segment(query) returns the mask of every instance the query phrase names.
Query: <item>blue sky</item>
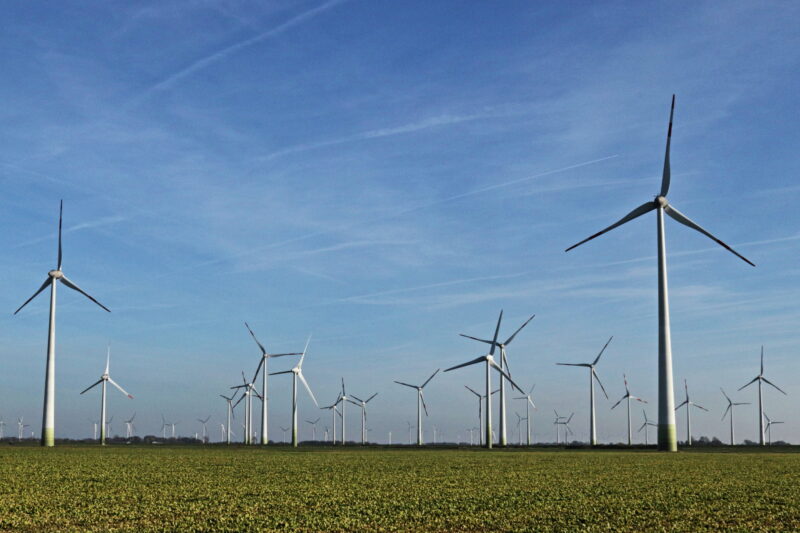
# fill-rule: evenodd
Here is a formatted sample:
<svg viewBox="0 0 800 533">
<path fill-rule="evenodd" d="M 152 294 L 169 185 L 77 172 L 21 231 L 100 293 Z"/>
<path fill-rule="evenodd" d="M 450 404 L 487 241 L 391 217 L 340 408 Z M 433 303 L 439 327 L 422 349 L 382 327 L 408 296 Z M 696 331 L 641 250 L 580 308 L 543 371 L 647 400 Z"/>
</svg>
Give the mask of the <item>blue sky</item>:
<svg viewBox="0 0 800 533">
<path fill-rule="evenodd" d="M 225 412 L 219 394 L 255 369 L 259 354 L 242 323 L 247 319 L 270 351 L 297 350 L 313 334 L 304 372 L 321 402 L 333 401 L 341 375 L 358 397 L 380 392 L 369 406 L 373 440 L 406 434 L 406 420 L 415 420 L 415 394 L 391 381 L 422 382 L 431 372 L 479 355 L 483 349 L 456 334 L 490 335 L 499 309 L 505 309 L 505 336 L 534 312 L 537 316 L 508 351 L 514 376 L 527 387 L 536 382 L 535 438 L 552 440 L 552 411 L 573 412 L 576 437 L 588 439 L 586 375 L 553 363 L 591 361 L 610 335 L 616 336 L 597 368 L 612 400 L 598 400 L 598 439 L 622 441 L 625 413 L 608 409 L 623 393 L 622 372 L 656 418 L 656 308 L 655 217 L 651 214 L 565 255 L 564 248 L 599 230 L 658 192 L 671 93 L 677 93 L 670 202 L 759 265 L 751 268 L 706 238 L 670 220 L 667 225 L 676 400 L 683 401 L 678 385 L 687 377 L 695 400 L 713 411 L 694 415 L 695 434 L 726 436 L 720 385 L 731 393 L 758 373 L 758 349 L 765 344 L 768 376 L 790 394 L 764 393 L 768 415 L 787 422 L 773 436 L 800 441 L 800 421 L 790 407 L 800 393 L 797 343 L 800 218 L 797 213 L 797 103 L 800 7 L 794 4 L 737 2 L 664 4 L 350 1 L 25 3 L 6 6 L 1 20 L 0 149 L 2 270 L 0 414 L 8 424 L 21 415 L 39 432 L 46 344 L 47 298 L 41 296 L 15 318 L 10 315 L 40 284 L 55 263 L 58 200 L 65 199 L 64 272 L 114 311 L 110 316 L 65 288 L 59 292 L 57 336 L 57 436 L 88 436 L 99 409 L 97 394 L 77 395 L 102 372 L 107 342 L 112 344 L 112 376 L 136 397 L 132 402 L 111 390 L 108 408 L 118 421 L 136 411 L 140 433 L 158 433 L 161 412 L 188 435 L 200 429 L 195 419 L 211 414 L 215 437 Z M 426 390 L 430 419 L 450 439 L 477 424 L 474 402 L 462 385 L 481 386 L 481 368 L 473 367 L 435 377 Z M 289 423 L 289 378 L 271 379 L 271 436 Z M 737 412 L 737 436 L 755 440 L 757 413 L 754 405 Z M 302 397 L 300 418 L 317 418 L 311 402 Z M 736 394 L 736 401 L 756 401 L 755 389 Z M 684 438 L 684 413 L 678 412 L 679 437 Z"/>
</svg>

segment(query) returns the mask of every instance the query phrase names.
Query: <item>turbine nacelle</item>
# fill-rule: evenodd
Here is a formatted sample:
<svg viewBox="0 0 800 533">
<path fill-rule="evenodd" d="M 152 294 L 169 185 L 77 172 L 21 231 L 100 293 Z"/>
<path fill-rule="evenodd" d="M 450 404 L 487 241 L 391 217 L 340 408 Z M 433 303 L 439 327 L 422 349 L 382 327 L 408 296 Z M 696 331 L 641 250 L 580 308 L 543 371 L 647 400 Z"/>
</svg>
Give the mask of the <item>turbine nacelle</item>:
<svg viewBox="0 0 800 533">
<path fill-rule="evenodd" d="M 55 279 L 60 279 L 64 276 L 62 271 L 58 269 L 54 270 L 52 270 L 48 272 L 48 276 Z"/>
<path fill-rule="evenodd" d="M 669 204 L 665 196 L 660 195 L 655 198 L 654 203 L 656 207 L 666 208 Z"/>
</svg>

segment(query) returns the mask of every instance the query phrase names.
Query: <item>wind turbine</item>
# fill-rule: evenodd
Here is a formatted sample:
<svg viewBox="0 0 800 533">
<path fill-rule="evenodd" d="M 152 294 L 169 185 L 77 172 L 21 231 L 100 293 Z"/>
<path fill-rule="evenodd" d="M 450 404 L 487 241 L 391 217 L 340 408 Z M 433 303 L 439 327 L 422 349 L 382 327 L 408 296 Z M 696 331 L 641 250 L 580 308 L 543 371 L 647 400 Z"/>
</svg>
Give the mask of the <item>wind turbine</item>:
<svg viewBox="0 0 800 533">
<path fill-rule="evenodd" d="M 244 389 L 244 393 L 234 405 L 235 408 L 241 400 L 245 400 L 245 427 L 244 444 L 252 444 L 252 437 L 253 433 L 252 422 L 252 396 L 257 394 L 254 384 L 255 379 L 251 381 L 247 381 L 244 372 L 242 372 L 242 378 L 243 384 L 241 385 L 229 387 L 232 389 Z"/>
<path fill-rule="evenodd" d="M 411 425 L 409 421 L 407 421 L 408 431 L 408 444 L 411 445 L 412 445 L 413 441 L 412 440 L 412 430 L 413 426 Z"/>
<path fill-rule="evenodd" d="M 685 389 L 686 399 L 679 405 L 675 409 L 676 411 L 682 407 L 686 405 L 687 423 L 687 446 L 691 446 L 692 441 L 691 436 L 691 408 L 692 406 L 708 412 L 709 410 L 691 401 L 689 396 L 688 389 L 688 385 L 686 380 L 684 380 L 685 385 Z"/>
<path fill-rule="evenodd" d="M 252 381 L 255 382 L 259 373 L 263 365 L 262 386 L 262 409 L 261 432 L 261 444 L 264 445 L 268 444 L 268 397 L 267 380 L 268 372 L 267 368 L 268 359 L 287 356 L 301 355 L 301 353 L 292 353 L 270 354 L 266 351 L 265 347 L 261 344 L 246 321 L 245 324 L 253 339 L 261 350 L 262 356 Z"/>
<path fill-rule="evenodd" d="M 531 434 L 532 430 L 531 419 L 530 407 L 536 408 L 531 396 L 536 384 L 534 384 L 528 393 L 524 395 L 519 397 L 515 397 L 514 399 L 522 400 L 526 400 L 526 414 L 525 418 L 527 427 L 527 446 L 531 446 Z"/>
<path fill-rule="evenodd" d="M 342 390 L 339 398 L 339 402 L 341 402 L 342 406 L 340 415 L 341 419 L 341 430 L 342 446 L 346 445 L 346 404 L 349 399 L 350 398 L 346 395 L 345 384 L 343 377 L 341 378 Z"/>
<path fill-rule="evenodd" d="M 203 428 L 202 438 L 202 442 L 206 444 L 207 438 L 207 424 L 210 419 L 210 415 L 209 415 L 204 419 L 202 419 L 198 418 L 197 421 L 201 423 Z"/>
<path fill-rule="evenodd" d="M 765 445 L 764 424 L 764 415 L 762 391 L 762 382 L 766 383 L 785 395 L 787 394 L 774 384 L 764 377 L 764 350 L 762 345 L 761 350 L 761 360 L 760 373 L 755 378 L 739 389 L 740 391 L 757 381 L 758 383 L 758 394 L 759 416 L 759 442 L 761 446 Z"/>
<path fill-rule="evenodd" d="M 611 407 L 612 410 L 617 406 L 624 400 L 626 400 L 627 406 L 627 426 L 628 446 L 631 446 L 632 442 L 631 419 L 630 403 L 632 399 L 638 401 L 642 403 L 647 403 L 646 401 L 638 397 L 633 396 L 630 392 L 628 386 L 627 378 L 625 374 L 623 374 L 625 388 L 626 392 L 624 396 L 616 403 Z"/>
<path fill-rule="evenodd" d="M 107 432 L 108 435 L 111 435 L 112 424 L 114 416 L 112 415 L 106 424 Z"/>
<path fill-rule="evenodd" d="M 479 437 L 480 445 L 483 445 L 484 432 L 483 431 L 483 418 L 482 414 L 483 402 L 485 399 L 485 395 L 480 394 L 468 386 L 464 385 L 468 390 L 477 397 L 478 405 L 479 432 Z M 492 392 L 492 396 L 493 395 L 499 392 L 499 388 Z"/>
<path fill-rule="evenodd" d="M 337 399 L 335 403 L 329 406 L 320 407 L 324 410 L 331 410 L 332 422 L 332 444 L 335 445 L 336 443 L 336 415 L 339 414 L 337 406 L 341 400 L 341 396 L 337 396 Z"/>
<path fill-rule="evenodd" d="M 97 300 L 81 289 L 64 275 L 61 269 L 62 265 L 62 226 L 63 200 L 60 205 L 59 217 L 57 269 L 48 272 L 48 277 L 38 290 L 15 311 L 14 316 L 37 296 L 49 286 L 50 290 L 50 305 L 47 360 L 45 384 L 43 415 L 43 423 L 41 435 L 41 445 L 50 447 L 54 446 L 55 424 L 55 329 L 56 307 L 56 286 L 58 281 L 83 295 L 109 313 L 111 311 L 101 304 Z"/>
<path fill-rule="evenodd" d="M 500 347 L 501 352 L 500 363 L 500 367 L 510 375 L 510 370 L 508 366 L 506 347 L 513 341 L 516 336 L 536 315 L 531 315 L 504 343 L 497 343 L 496 338 L 492 341 L 479 338 L 463 334 L 459 334 L 463 337 L 494 346 Z M 500 407 L 499 416 L 500 446 L 507 446 L 506 413 L 506 402 L 505 381 L 501 376 L 500 381 L 500 399 L 499 397 Z M 502 320 L 503 311 L 501 310 L 498 320 L 497 329 L 498 331 Z"/>
<path fill-rule="evenodd" d="M 564 445 L 568 444 L 567 434 L 572 435 L 573 433 L 568 425 L 574 415 L 572 412 L 568 418 L 562 417 L 557 416 L 555 424 L 557 425 L 563 425 L 565 429 L 564 436 Z"/>
<path fill-rule="evenodd" d="M 645 431 L 645 446 L 649 445 L 648 441 L 649 427 L 651 426 L 658 427 L 658 425 L 654 423 L 649 420 L 646 413 L 644 409 L 643 410 L 644 422 L 637 432 Z"/>
<path fill-rule="evenodd" d="M 306 423 L 309 423 L 312 427 L 312 442 L 316 442 L 316 424 L 320 421 L 320 417 L 315 420 L 306 420 Z"/>
<path fill-rule="evenodd" d="M 236 392 L 230 397 L 222 395 L 219 396 L 226 400 L 227 408 L 227 426 L 226 424 L 227 431 L 225 439 L 228 446 L 231 442 L 231 432 L 232 434 L 231 425 L 231 421 L 234 416 L 233 413 L 233 400 L 236 396 Z"/>
<path fill-rule="evenodd" d="M 17 422 L 18 428 L 18 441 L 21 441 L 23 437 L 24 429 L 31 426 L 27 425 L 29 424 L 24 424 L 23 421 L 24 417 L 19 417 Z"/>
<path fill-rule="evenodd" d="M 567 363 L 556 363 L 557 365 L 566 366 L 585 367 L 590 369 L 590 444 L 594 447 L 596 444 L 595 404 L 594 391 L 594 381 L 596 380 L 607 400 L 608 396 L 600 380 L 596 373 L 595 367 L 603 353 L 613 338 L 613 336 L 611 336 L 598 355 L 592 363 L 573 364 Z"/>
<path fill-rule="evenodd" d="M 162 439 L 166 441 L 166 429 L 168 425 L 165 418 L 164 418 L 163 414 L 161 414 L 162 422 L 161 431 L 162 429 Z"/>
<path fill-rule="evenodd" d="M 318 408 L 319 406 L 315 397 L 302 373 L 302 366 L 307 350 L 310 339 L 309 337 L 298 364 L 290 370 L 272 373 L 269 375 L 292 374 L 292 446 L 298 447 L 297 422 L 297 382 L 298 378 L 302 382 L 314 403 Z"/>
<path fill-rule="evenodd" d="M 131 418 L 125 421 L 126 429 L 126 439 L 131 439 L 134 435 L 135 430 L 135 426 L 133 425 L 133 421 L 136 415 L 135 411 Z"/>
<path fill-rule="evenodd" d="M 283 444 L 287 443 L 286 442 L 286 432 L 291 428 L 285 428 L 281 426 L 280 429 L 282 430 L 283 434 Z"/>
<path fill-rule="evenodd" d="M 785 423 L 783 421 L 771 420 L 765 413 L 764 416 L 767 421 L 767 423 L 765 429 L 767 433 L 768 437 L 768 443 L 771 447 L 771 429 L 772 425 L 777 424 L 781 424 Z"/>
<path fill-rule="evenodd" d="M 520 446 L 522 446 L 522 436 L 521 429 L 520 427 L 523 420 L 526 420 L 522 416 L 515 412 L 515 414 L 517 417 L 518 444 Z"/>
<path fill-rule="evenodd" d="M 6 424 L 3 419 L 0 419 L 0 439 L 1 441 L 4 437 L 4 428 Z"/>
<path fill-rule="evenodd" d="M 428 415 L 427 408 L 424 401 L 423 389 L 433 378 L 438 373 L 440 369 L 437 369 L 421 386 L 413 385 L 404 382 L 394 381 L 396 383 L 416 390 L 418 399 L 417 441 L 418 447 L 423 445 L 422 414 L 423 408 L 427 417 Z"/>
<path fill-rule="evenodd" d="M 636 208 L 612 225 L 566 249 L 568 251 L 638 217 L 655 210 L 657 214 L 658 264 L 659 356 L 658 364 L 659 384 L 658 449 L 666 451 L 677 451 L 677 438 L 675 424 L 671 342 L 667 280 L 667 274 L 664 223 L 664 213 L 680 223 L 705 235 L 752 266 L 756 266 L 712 234 L 691 220 L 667 202 L 667 197 L 671 180 L 670 159 L 670 147 L 675 100 L 673 94 L 660 193 L 653 201 L 648 201 Z"/>
<path fill-rule="evenodd" d="M 100 418 L 101 432 L 100 441 L 101 445 L 106 445 L 106 427 L 105 423 L 106 419 L 106 391 L 107 383 L 110 383 L 129 398 L 133 400 L 133 397 L 111 378 L 109 373 L 110 355 L 110 348 L 109 346 L 107 356 L 107 362 L 104 371 L 99 380 L 94 383 L 85 389 L 80 393 L 81 395 L 98 385 L 101 385 L 101 413 Z"/>
<path fill-rule="evenodd" d="M 743 405 L 750 405 L 750 402 L 734 402 L 730 399 L 722 388 L 720 388 L 722 393 L 728 402 L 728 405 L 721 419 L 723 421 L 725 417 L 730 411 L 730 432 L 731 446 L 735 445 L 734 430 L 734 411 L 733 407 Z"/>
<path fill-rule="evenodd" d="M 374 398 L 379 393 L 375 393 L 366 400 L 362 400 L 354 395 L 348 401 L 360 407 L 362 411 L 361 423 L 361 427 L 362 445 L 365 445 L 367 440 L 366 431 L 366 416 L 367 418 L 366 404 Z"/>
</svg>

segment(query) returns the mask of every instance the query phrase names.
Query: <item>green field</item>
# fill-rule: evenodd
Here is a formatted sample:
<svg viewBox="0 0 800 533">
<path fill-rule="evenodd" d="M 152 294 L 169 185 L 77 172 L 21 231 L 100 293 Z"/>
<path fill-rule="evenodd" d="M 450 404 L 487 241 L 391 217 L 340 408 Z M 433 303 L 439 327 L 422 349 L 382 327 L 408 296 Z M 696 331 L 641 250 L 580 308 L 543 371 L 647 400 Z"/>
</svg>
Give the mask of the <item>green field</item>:
<svg viewBox="0 0 800 533">
<path fill-rule="evenodd" d="M 64 446 L 53 449 L 7 445 L 0 448 L 0 530 L 54 531 L 79 530 L 196 530 L 411 531 L 697 530 L 800 530 L 800 453 L 758 451 L 694 451 L 668 455 L 649 451 L 390 449 L 320 449 L 192 447 Z"/>
</svg>

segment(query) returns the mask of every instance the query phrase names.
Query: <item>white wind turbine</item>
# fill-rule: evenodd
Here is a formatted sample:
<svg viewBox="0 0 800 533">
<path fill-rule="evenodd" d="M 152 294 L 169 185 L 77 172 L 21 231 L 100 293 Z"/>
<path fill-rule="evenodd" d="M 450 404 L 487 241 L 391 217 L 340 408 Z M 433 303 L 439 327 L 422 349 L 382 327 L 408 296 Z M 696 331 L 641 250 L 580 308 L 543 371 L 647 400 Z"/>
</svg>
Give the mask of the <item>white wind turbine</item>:
<svg viewBox="0 0 800 533">
<path fill-rule="evenodd" d="M 286 442 L 286 432 L 291 428 L 285 428 L 281 426 L 280 429 L 282 430 L 283 434 L 282 440 L 284 445 Z"/>
<path fill-rule="evenodd" d="M 485 395 L 480 394 L 468 386 L 464 385 L 468 390 L 477 397 L 478 409 L 479 431 L 479 437 L 480 445 L 483 445 L 484 434 L 483 427 L 483 415 L 482 417 L 483 402 L 485 399 Z M 493 395 L 499 392 L 499 389 L 497 389 L 491 393 Z"/>
<path fill-rule="evenodd" d="M 764 377 L 764 350 L 762 345 L 761 350 L 761 358 L 760 373 L 755 378 L 739 389 L 740 391 L 757 381 L 758 383 L 758 395 L 759 417 L 759 442 L 761 446 L 765 445 L 764 410 L 763 406 L 762 385 L 763 381 L 785 395 L 787 394 L 777 386 Z"/>
<path fill-rule="evenodd" d="M 135 420 L 136 413 L 134 412 L 131 418 L 127 420 L 125 420 L 126 432 L 126 439 L 131 439 L 134 435 L 135 431 L 135 427 L 133 423 L 134 418 Z"/>
<path fill-rule="evenodd" d="M 38 290 L 15 311 L 14 316 L 37 296 L 49 286 L 50 290 L 50 305 L 47 360 L 41 441 L 42 446 L 54 447 L 55 439 L 55 329 L 56 307 L 56 290 L 57 282 L 60 281 L 67 287 L 77 291 L 108 312 L 111 310 L 100 304 L 97 300 L 81 289 L 64 275 L 61 269 L 62 265 L 62 222 L 63 200 L 60 205 L 58 239 L 58 253 L 57 268 L 48 272 L 48 277 Z"/>
<path fill-rule="evenodd" d="M 298 364 L 290 370 L 272 373 L 269 375 L 292 374 L 292 446 L 298 447 L 297 408 L 297 382 L 298 378 L 302 382 L 314 403 L 318 408 L 319 406 L 305 378 L 302 373 L 302 366 L 307 350 L 310 339 L 309 337 Z"/>
<path fill-rule="evenodd" d="M 301 355 L 301 353 L 291 353 L 271 354 L 266 351 L 265 347 L 261 344 L 248 324 L 245 322 L 247 329 L 261 351 L 262 356 L 252 381 L 255 382 L 259 373 L 263 365 L 262 384 L 262 409 L 261 432 L 261 444 L 264 445 L 268 444 L 268 390 L 267 386 L 268 368 L 268 359 L 287 356 Z"/>
<path fill-rule="evenodd" d="M 609 231 L 649 212 L 657 211 L 658 267 L 659 354 L 658 365 L 659 384 L 658 449 L 666 451 L 677 451 L 677 438 L 675 424 L 671 342 L 669 311 L 664 223 L 664 213 L 680 223 L 705 235 L 752 266 L 754 264 L 670 205 L 666 197 L 669 191 L 671 175 L 670 164 L 670 147 L 675 100 L 673 94 L 660 193 L 653 201 L 648 201 L 636 208 L 612 225 L 566 249 L 566 252 Z"/>
<path fill-rule="evenodd" d="M 742 405 L 750 405 L 750 402 L 740 402 L 736 403 L 731 400 L 722 388 L 720 388 L 721 391 L 728 403 L 728 405 L 721 419 L 723 421 L 725 417 L 730 411 L 730 440 L 731 446 L 735 445 L 734 428 L 734 407 Z"/>
<path fill-rule="evenodd" d="M 111 435 L 112 425 L 113 420 L 114 416 L 112 415 L 106 424 L 107 435 Z"/>
<path fill-rule="evenodd" d="M 320 420 L 319 416 L 316 420 L 306 420 L 306 423 L 310 424 L 312 428 L 312 442 L 316 442 L 316 425 Z"/>
<path fill-rule="evenodd" d="M 354 395 L 351 396 L 352 399 L 347 398 L 352 403 L 360 407 L 362 411 L 361 424 L 361 435 L 362 445 L 365 445 L 367 440 L 367 434 L 366 423 L 367 415 L 366 404 L 374 398 L 379 393 L 375 393 L 366 400 L 362 400 Z"/>
<path fill-rule="evenodd" d="M 4 428 L 6 424 L 3 419 L 0 419 L 0 439 L 1 441 L 4 437 Z"/>
<path fill-rule="evenodd" d="M 244 372 L 242 372 L 242 378 L 243 384 L 241 385 L 229 387 L 232 389 L 244 389 L 243 394 L 233 406 L 235 408 L 243 399 L 245 402 L 245 417 L 244 422 L 245 428 L 244 433 L 244 444 L 252 444 L 253 429 L 252 422 L 252 397 L 255 396 L 260 398 L 254 385 L 255 378 L 251 381 L 247 381 Z"/>
<path fill-rule="evenodd" d="M 572 435 L 573 433 L 568 425 L 575 413 L 571 413 L 569 417 L 559 417 L 556 412 L 556 420 L 555 422 L 556 426 L 562 425 L 565 429 L 564 434 L 564 444 L 568 444 L 567 434 Z M 558 436 L 557 439 L 558 442 Z"/>
<path fill-rule="evenodd" d="M 337 396 L 337 399 L 335 403 L 329 406 L 320 407 L 324 410 L 331 410 L 332 422 L 332 444 L 335 445 L 336 443 L 336 415 L 339 414 L 338 409 L 338 405 L 341 400 L 341 396 Z"/>
<path fill-rule="evenodd" d="M 492 341 L 463 334 L 459 334 L 463 337 L 494 346 L 496 345 L 501 350 L 500 359 L 500 367 L 510 375 L 510 370 L 508 367 L 508 362 L 506 348 L 514 339 L 519 332 L 536 316 L 532 314 L 504 343 L 497 343 L 496 338 Z M 500 446 L 507 446 L 506 409 L 506 400 L 505 381 L 501 376 L 500 380 L 499 417 Z M 497 331 L 499 330 L 503 314 L 502 309 L 498 318 Z"/>
<path fill-rule="evenodd" d="M 98 421 L 95 421 L 90 418 L 88 419 L 87 419 L 93 427 L 93 440 L 97 440 L 97 435 Z"/>
<path fill-rule="evenodd" d="M 590 369 L 590 443 L 592 446 L 596 445 L 596 431 L 595 414 L 594 381 L 596 380 L 607 400 L 608 396 L 600 380 L 596 373 L 595 367 L 607 347 L 613 338 L 613 335 L 603 347 L 598 355 L 592 363 L 573 364 L 567 363 L 556 363 L 557 365 L 566 366 L 584 367 Z"/>
<path fill-rule="evenodd" d="M 765 429 L 767 433 L 768 437 L 768 445 L 772 445 L 771 438 L 771 429 L 772 425 L 777 424 L 781 424 L 785 423 L 783 421 L 771 420 L 765 413 L 764 416 L 767 422 Z"/>
<path fill-rule="evenodd" d="M 522 416 L 515 412 L 515 414 L 518 420 L 517 421 L 518 443 L 519 446 L 522 446 L 522 442 L 521 423 L 526 419 L 522 417 Z"/>
<path fill-rule="evenodd" d="M 616 403 L 611 407 L 612 410 L 622 402 L 623 400 L 627 400 L 627 426 L 628 446 L 631 446 L 632 442 L 631 417 L 630 404 L 631 400 L 635 400 L 643 403 L 647 403 L 646 401 L 638 397 L 633 396 L 630 392 L 628 386 L 627 378 L 625 374 L 623 374 L 625 388 L 626 392 L 624 396 Z"/>
<path fill-rule="evenodd" d="M 526 420 L 527 446 L 531 446 L 531 439 L 532 427 L 531 418 L 530 407 L 536 408 L 535 404 L 532 399 L 532 393 L 535 387 L 535 383 L 528 393 L 522 396 L 513 398 L 520 400 L 525 400 L 526 410 L 526 415 L 524 420 Z"/>
<path fill-rule="evenodd" d="M 644 422 L 637 432 L 645 431 L 645 446 L 649 445 L 648 439 L 649 429 L 650 426 L 657 427 L 659 426 L 649 420 L 646 413 L 643 408 Z"/>
<path fill-rule="evenodd" d="M 347 444 L 346 437 L 346 404 L 349 399 L 350 398 L 346 395 L 345 384 L 343 377 L 341 378 L 342 390 L 338 401 L 342 404 L 340 416 L 341 418 L 341 443 L 343 446 Z"/>
<path fill-rule="evenodd" d="M 211 417 L 209 414 L 205 419 L 202 419 L 198 418 L 197 421 L 201 423 L 203 428 L 202 435 L 202 442 L 205 443 L 207 442 L 207 424 Z"/>
<path fill-rule="evenodd" d="M 107 356 L 107 361 L 105 369 L 99 380 L 94 383 L 82 391 L 80 394 L 83 394 L 98 385 L 101 385 L 101 401 L 100 418 L 101 432 L 100 441 L 101 445 L 106 445 L 106 393 L 107 383 L 110 383 L 129 398 L 133 400 L 133 397 L 111 378 L 109 373 L 110 355 L 110 348 L 109 346 Z"/>
<path fill-rule="evenodd" d="M 22 440 L 24 431 L 25 428 L 30 427 L 28 424 L 24 424 L 23 421 L 24 417 L 20 417 L 17 422 L 18 428 L 18 440 Z"/>
<path fill-rule="evenodd" d="M 230 397 L 219 395 L 226 401 L 227 407 L 227 423 L 225 427 L 227 428 L 227 433 L 223 440 L 225 440 L 227 445 L 231 443 L 231 435 L 232 431 L 231 426 L 231 421 L 234 417 L 233 412 L 233 400 L 236 396 L 236 392 Z"/>
<path fill-rule="evenodd" d="M 424 387 L 428 384 L 439 371 L 441 369 L 437 369 L 423 384 L 419 386 L 397 381 L 394 381 L 395 383 L 417 390 L 418 405 L 417 429 L 417 445 L 422 447 L 423 443 L 422 416 L 422 411 L 424 408 L 425 415 L 428 416 L 427 408 L 425 404 L 423 391 Z"/>
<path fill-rule="evenodd" d="M 695 407 L 708 412 L 709 410 L 691 401 L 689 396 L 688 389 L 688 385 L 686 380 L 684 380 L 685 386 L 685 391 L 686 397 L 684 401 L 674 409 L 677 410 L 686 405 L 687 423 L 687 446 L 691 446 L 692 441 L 691 434 L 691 407 Z"/>
</svg>

